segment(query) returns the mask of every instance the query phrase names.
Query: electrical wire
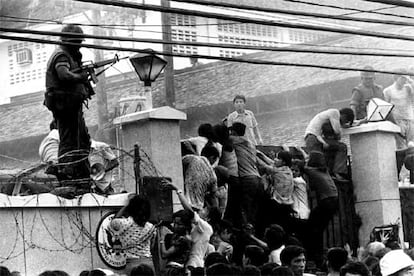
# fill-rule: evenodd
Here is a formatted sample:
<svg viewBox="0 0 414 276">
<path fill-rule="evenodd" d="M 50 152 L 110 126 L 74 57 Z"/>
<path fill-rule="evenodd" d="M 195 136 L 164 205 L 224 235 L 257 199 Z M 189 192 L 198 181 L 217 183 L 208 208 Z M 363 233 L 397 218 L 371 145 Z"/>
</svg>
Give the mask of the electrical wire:
<svg viewBox="0 0 414 276">
<path fill-rule="evenodd" d="M 410 19 L 414 19 L 414 17 L 412 16 L 403 15 L 399 15 L 391 13 L 378 12 L 374 11 L 368 11 L 355 8 L 346 7 L 348 8 L 346 8 L 335 5 L 325 4 L 323 4 L 301 0 L 283 0 L 283 1 L 302 4 L 315 6 L 320 7 L 325 7 L 337 9 L 342 10 L 350 10 L 363 13 L 367 13 L 379 15 L 393 16 L 393 17 Z"/>
<path fill-rule="evenodd" d="M 5 32 L 12 32 L 30 34 L 52 36 L 60 37 L 64 35 L 82 38 L 89 38 L 116 41 L 128 41 L 161 44 L 181 45 L 202 47 L 221 48 L 227 48 L 247 50 L 253 50 L 283 52 L 319 53 L 320 54 L 349 55 L 374 56 L 401 57 L 414 57 L 414 53 L 396 53 L 386 52 L 360 51 L 340 50 L 312 49 L 301 47 L 276 47 L 243 45 L 220 43 L 214 43 L 190 41 L 167 41 L 159 39 L 149 39 L 128 37 L 112 36 L 104 36 L 85 34 L 77 34 L 57 32 L 30 30 L 24 29 L 4 28 L 0 27 L 0 31 Z"/>
<path fill-rule="evenodd" d="M 297 23 L 290 23 L 281 21 L 257 19 L 246 17 L 225 15 L 218 13 L 214 13 L 176 8 L 169 8 L 160 6 L 134 3 L 115 0 L 74 0 L 80 2 L 94 3 L 96 4 L 130 8 L 137 9 L 150 10 L 154 11 L 190 15 L 211 18 L 236 21 L 238 22 L 259 24 L 266 25 L 297 29 L 302 29 L 338 33 L 358 35 L 382 38 L 406 40 L 414 40 L 414 37 L 396 34 L 368 31 L 353 29 L 348 29 L 333 27 L 321 26 L 309 24 Z"/>
<path fill-rule="evenodd" d="M 386 48 L 388 49 L 383 48 L 367 47 L 340 46 L 335 45 L 315 44 L 309 43 L 300 43 L 301 46 L 309 46 L 322 47 L 344 49 L 368 50 L 376 50 L 393 51 L 408 52 L 409 50 L 404 49 Z M 112 25 L 89 24 L 80 23 L 76 25 L 82 26 L 86 26 L 99 27 L 106 29 L 125 30 L 130 30 L 132 26 L 139 26 L 137 25 L 124 25 L 131 27 L 126 28 L 122 28 L 110 27 Z M 167 32 L 154 31 L 150 30 L 132 30 L 138 32 L 144 32 L 162 34 Z M 197 34 L 197 37 L 209 38 L 213 39 L 217 39 L 217 37 L 213 36 L 201 35 Z M 228 24 L 229 25 L 240 25 L 246 23 L 233 23 L 229 21 L 225 23 L 221 23 L 224 25 Z M 292 43 L 285 42 L 277 40 L 273 41 L 279 44 L 291 45 Z M 248 39 L 252 41 L 260 43 L 264 41 L 257 39 Z M 31 20 L 29 18 L 20 18 L 24 19 Z M 51 20 L 44 20 L 46 23 Z M 58 23 L 62 25 L 65 23 Z M 56 24 L 54 23 L 49 23 L 50 24 Z M 40 20 L 39 18 L 35 20 Z M 178 25 L 181 26 L 183 25 Z"/>
<path fill-rule="evenodd" d="M 208 55 L 173 53 L 168 53 L 160 51 L 155 51 L 151 49 L 140 49 L 121 47 L 115 47 L 90 44 L 82 44 L 82 47 L 95 49 L 108 50 L 113 50 L 148 54 L 152 55 L 152 54 L 168 56 L 191 58 L 226 61 L 243 63 L 261 65 L 290 66 L 296 67 L 315 68 L 335 70 L 346 71 L 356 71 L 361 72 L 361 71 L 382 73 L 387 74 L 410 75 L 414 75 L 414 73 L 403 73 L 398 71 L 378 70 L 373 70 L 361 68 L 324 65 L 303 63 L 283 62 L 266 60 L 229 57 L 224 57 Z M 76 46 L 80 44 L 75 43 L 56 41 L 23 37 L 3 35 L 0 35 L 0 39 L 7 39 L 19 41 L 25 41 L 39 43 L 43 43 L 61 45 L 69 45 Z"/>
<path fill-rule="evenodd" d="M 335 15 L 319 13 L 310 12 L 306 12 L 291 10 L 283 9 L 269 8 L 239 4 L 233 4 L 224 2 L 208 1 L 208 2 L 201 0 L 172 0 L 175 2 L 188 3 L 206 6 L 212 6 L 232 8 L 238 10 L 242 9 L 243 10 L 256 11 L 270 13 L 275 13 L 292 15 L 310 17 L 318 18 L 339 20 L 348 21 L 353 21 L 369 23 L 382 24 L 394 25 L 405 26 L 414 26 L 414 23 L 410 22 L 397 21 L 391 20 L 386 20 L 366 18 L 351 17 L 342 15 Z"/>
<path fill-rule="evenodd" d="M 414 2 L 401 0 L 363 0 L 363 1 L 379 3 L 383 4 L 387 4 L 392 5 L 404 7 L 414 8 Z"/>
</svg>

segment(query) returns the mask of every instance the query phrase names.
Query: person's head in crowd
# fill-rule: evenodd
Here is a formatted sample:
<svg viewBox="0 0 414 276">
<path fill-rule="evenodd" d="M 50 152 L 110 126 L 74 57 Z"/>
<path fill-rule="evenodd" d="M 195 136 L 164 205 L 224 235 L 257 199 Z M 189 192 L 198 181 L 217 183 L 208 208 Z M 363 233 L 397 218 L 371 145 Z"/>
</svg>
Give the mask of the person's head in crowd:
<svg viewBox="0 0 414 276">
<path fill-rule="evenodd" d="M 341 267 L 347 263 L 348 259 L 348 253 L 344 248 L 338 247 L 333 247 L 328 250 L 327 257 L 327 262 L 328 272 L 339 273 Z"/>
<path fill-rule="evenodd" d="M 228 264 L 222 263 L 216 263 L 206 268 L 206 276 L 219 276 L 228 275 L 232 275 L 233 273 L 232 267 Z"/>
<path fill-rule="evenodd" d="M 343 108 L 339 110 L 340 114 L 340 123 L 342 128 L 346 128 L 351 127 L 354 121 L 355 117 L 354 113 L 352 109 L 347 107 L 348 108 Z"/>
<path fill-rule="evenodd" d="M 385 243 L 385 245 L 386 247 L 391 249 L 392 250 L 402 249 L 401 248 L 401 247 L 398 241 L 396 240 L 387 240 Z"/>
<path fill-rule="evenodd" d="M 67 272 L 60 270 L 54 270 L 53 273 L 55 273 L 55 276 L 70 276 Z"/>
<path fill-rule="evenodd" d="M 290 153 L 290 152 L 282 150 L 277 153 L 275 161 L 275 166 L 279 167 L 286 166 L 291 167 L 292 163 L 292 157 Z"/>
<path fill-rule="evenodd" d="M 270 251 L 272 251 L 280 248 L 285 242 L 286 234 L 284 230 L 281 226 L 276 224 L 272 224 L 265 230 L 264 239 L 268 246 Z"/>
<path fill-rule="evenodd" d="M 297 159 L 293 159 L 292 162 L 291 170 L 292 170 L 293 177 L 301 177 L 303 175 L 304 167 L 305 162 L 302 160 Z"/>
<path fill-rule="evenodd" d="M 206 157 L 209 161 L 210 165 L 212 165 L 216 162 L 219 157 L 219 152 L 216 147 L 215 147 L 212 145 L 207 145 L 202 149 L 201 153 L 201 157 L 202 156 Z"/>
<path fill-rule="evenodd" d="M 10 275 L 13 276 L 21 276 L 21 273 L 18 271 L 12 271 Z"/>
<path fill-rule="evenodd" d="M 205 268 L 203 267 L 198 267 L 190 269 L 190 272 L 191 276 L 205 276 Z"/>
<path fill-rule="evenodd" d="M 221 263 L 228 264 L 228 260 L 221 254 L 217 252 L 213 252 L 209 254 L 208 254 L 206 258 L 205 259 L 205 264 L 204 264 L 206 268 L 210 267 L 210 266 L 215 264 L 217 263 Z"/>
<path fill-rule="evenodd" d="M 242 275 L 245 276 L 261 276 L 261 272 L 259 268 L 257 266 L 251 265 L 247 265 L 243 267 L 243 271 Z"/>
<path fill-rule="evenodd" d="M 379 260 L 377 257 L 371 256 L 369 256 L 363 260 L 363 262 L 368 268 L 371 273 L 372 276 L 379 276 L 381 275 L 380 271 Z"/>
<path fill-rule="evenodd" d="M 181 146 L 181 156 L 184 156 L 190 154 L 197 154 L 196 152 L 195 145 L 188 140 L 184 140 L 180 142 Z"/>
<path fill-rule="evenodd" d="M 368 268 L 364 263 L 360 262 L 350 262 L 341 267 L 340 272 L 340 276 L 370 276 L 370 272 Z"/>
<path fill-rule="evenodd" d="M 178 235 L 183 236 L 191 232 L 192 226 L 192 219 L 194 218 L 194 214 L 192 211 L 186 210 L 180 210 L 176 212 L 174 212 L 172 217 L 173 221 L 173 232 L 177 234 Z"/>
<path fill-rule="evenodd" d="M 292 270 L 295 276 L 302 276 L 304 272 L 306 263 L 305 250 L 303 247 L 292 245 L 288 246 L 286 246 L 282 251 L 280 255 L 280 259 L 283 266 L 286 266 Z"/>
<path fill-rule="evenodd" d="M 245 248 L 243 256 L 243 266 L 249 265 L 260 266 L 264 264 L 267 261 L 266 258 L 267 257 L 264 251 L 261 247 L 254 245 L 249 245 L 245 247 Z"/>
<path fill-rule="evenodd" d="M 240 113 L 245 111 L 246 100 L 245 96 L 241 95 L 236 95 L 233 100 L 233 104 L 236 111 Z"/>
<path fill-rule="evenodd" d="M 133 268 L 132 269 L 129 276 L 154 276 L 154 272 L 151 266 L 150 266 L 146 264 L 139 264 L 139 265 Z"/>
<path fill-rule="evenodd" d="M 371 66 L 365 66 L 363 69 L 365 70 L 360 72 L 362 73 L 360 74 L 361 78 L 361 82 L 364 86 L 368 88 L 372 88 L 374 85 L 375 77 L 374 68 Z"/>
<path fill-rule="evenodd" d="M 303 244 L 302 243 L 298 238 L 291 235 L 288 235 L 286 238 L 285 246 L 286 244 L 286 246 L 291 245 L 293 245 L 303 247 Z"/>
<path fill-rule="evenodd" d="M 261 275 L 264 276 L 270 276 L 274 275 L 272 273 L 273 269 L 274 269 L 280 266 L 276 263 L 265 263 L 260 267 Z"/>
<path fill-rule="evenodd" d="M 233 234 L 233 227 L 232 223 L 226 220 L 221 220 L 219 224 L 218 233 L 221 239 L 222 240 L 229 243 Z"/>
<path fill-rule="evenodd" d="M 231 134 L 235 136 L 244 136 L 246 131 L 246 125 L 242 123 L 238 122 L 235 122 L 231 127 Z"/>
<path fill-rule="evenodd" d="M 307 164 L 308 167 L 316 168 L 320 170 L 321 171 L 327 171 L 327 165 L 326 160 L 323 153 L 319 151 L 311 151 L 309 155 L 309 158 Z"/>
<path fill-rule="evenodd" d="M 368 255 L 372 256 L 376 256 L 377 252 L 380 250 L 385 248 L 385 246 L 382 242 L 376 241 L 372 241 L 374 242 L 370 242 L 366 247 L 366 250 L 365 250 Z"/>
<path fill-rule="evenodd" d="M 286 266 L 280 266 L 275 268 L 274 268 L 271 275 L 274 276 L 294 276 L 294 273 L 291 268 L 290 268 Z"/>
<path fill-rule="evenodd" d="M 178 267 L 172 266 L 168 266 L 165 270 L 165 276 L 184 276 L 186 275 L 185 268 Z"/>
<path fill-rule="evenodd" d="M 393 250 L 384 255 L 380 261 L 380 268 L 382 276 L 406 276 L 413 275 L 414 271 L 414 262 L 403 250 L 399 249 L 397 250 Z"/>
<path fill-rule="evenodd" d="M 8 268 L 4 266 L 0 266 L 0 276 L 10 276 L 11 274 Z"/>
<path fill-rule="evenodd" d="M 89 270 L 84 270 L 78 275 L 81 276 L 88 276 L 89 274 Z"/>
<path fill-rule="evenodd" d="M 228 127 L 224 125 L 220 124 L 217 124 L 213 126 L 213 141 L 221 144 L 224 145 L 226 141 L 228 141 L 230 135 Z"/>
<path fill-rule="evenodd" d="M 242 275 L 243 271 L 242 267 L 235 264 L 232 264 L 230 265 L 233 273 L 232 275 L 236 276 L 237 275 Z"/>
<path fill-rule="evenodd" d="M 209 123 L 204 123 L 206 124 L 201 124 L 198 129 L 198 134 L 199 136 L 207 138 L 208 140 L 212 140 L 214 138 L 214 134 L 212 125 Z"/>
<path fill-rule="evenodd" d="M 407 82 L 407 76 L 408 70 L 407 70 L 403 68 L 399 68 L 399 69 L 394 70 L 400 72 L 399 74 L 394 74 L 393 77 L 395 83 L 398 89 L 402 89 Z"/>
<path fill-rule="evenodd" d="M 127 213 L 133 218 L 134 222 L 138 224 L 140 226 L 144 226 L 145 224 L 149 219 L 151 215 L 151 212 L 150 203 L 148 199 L 142 195 L 134 195 L 130 200 L 126 208 Z"/>
</svg>

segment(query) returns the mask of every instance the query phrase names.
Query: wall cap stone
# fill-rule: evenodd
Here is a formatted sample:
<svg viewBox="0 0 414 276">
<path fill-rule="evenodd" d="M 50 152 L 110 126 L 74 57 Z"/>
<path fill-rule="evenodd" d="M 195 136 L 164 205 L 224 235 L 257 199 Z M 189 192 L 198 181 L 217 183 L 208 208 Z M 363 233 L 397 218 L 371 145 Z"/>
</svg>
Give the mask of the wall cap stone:
<svg viewBox="0 0 414 276">
<path fill-rule="evenodd" d="M 114 119 L 113 123 L 118 125 L 123 124 L 131 123 L 140 120 L 149 119 L 153 119 L 176 120 L 187 120 L 187 115 L 183 112 L 168 106 L 162 106 L 164 107 L 155 108 L 148 110 L 133 113 L 121 116 Z"/>
<path fill-rule="evenodd" d="M 382 121 L 380 122 L 369 122 L 365 124 L 359 125 L 361 126 L 352 127 L 347 129 L 343 129 L 343 134 L 348 135 L 352 135 L 361 133 L 374 132 L 385 132 L 396 133 L 400 133 L 401 131 L 400 127 L 388 121 Z"/>
</svg>

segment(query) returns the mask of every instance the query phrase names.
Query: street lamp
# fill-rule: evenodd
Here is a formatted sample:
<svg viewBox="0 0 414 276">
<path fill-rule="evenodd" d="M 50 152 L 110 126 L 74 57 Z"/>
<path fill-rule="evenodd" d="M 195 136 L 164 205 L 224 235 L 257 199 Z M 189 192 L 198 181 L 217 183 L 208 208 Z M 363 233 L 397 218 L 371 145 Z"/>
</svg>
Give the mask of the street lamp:
<svg viewBox="0 0 414 276">
<path fill-rule="evenodd" d="M 165 60 L 152 53 L 152 50 L 148 50 L 148 53 L 139 53 L 129 58 L 129 59 L 140 79 L 140 80 L 144 82 L 144 91 L 146 99 L 146 105 L 148 109 L 152 109 L 151 83 L 156 80 L 156 79 L 167 64 Z"/>
</svg>

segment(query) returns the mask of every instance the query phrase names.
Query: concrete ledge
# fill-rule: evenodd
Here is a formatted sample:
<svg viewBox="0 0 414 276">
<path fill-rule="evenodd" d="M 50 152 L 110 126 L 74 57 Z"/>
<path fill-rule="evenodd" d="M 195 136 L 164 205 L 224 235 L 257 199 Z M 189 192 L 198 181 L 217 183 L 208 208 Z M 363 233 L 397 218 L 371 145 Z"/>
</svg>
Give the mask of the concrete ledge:
<svg viewBox="0 0 414 276">
<path fill-rule="evenodd" d="M 185 113 L 175 109 L 168 106 L 163 106 L 163 107 L 142 111 L 129 114 L 115 118 L 113 122 L 115 124 L 122 124 L 131 123 L 139 120 L 148 119 L 153 119 L 176 120 L 187 120 L 187 116 Z"/>
<path fill-rule="evenodd" d="M 350 135 L 360 133 L 374 132 L 376 131 L 383 132 L 400 133 L 401 131 L 400 127 L 388 121 L 382 121 L 380 122 L 371 122 L 364 124 L 360 125 L 360 126 L 343 129 L 343 134 L 348 135 Z"/>
<path fill-rule="evenodd" d="M 54 195 L 49 193 L 42 194 L 33 195 L 25 196 L 11 196 L 4 194 L 0 194 L 0 209 L 3 208 L 40 207 L 110 207 L 120 207 L 125 205 L 128 201 L 128 197 L 131 193 L 124 193 L 107 196 L 107 197 L 92 193 L 88 193 L 77 197 L 73 199 L 67 199 L 60 197 Z"/>
</svg>

